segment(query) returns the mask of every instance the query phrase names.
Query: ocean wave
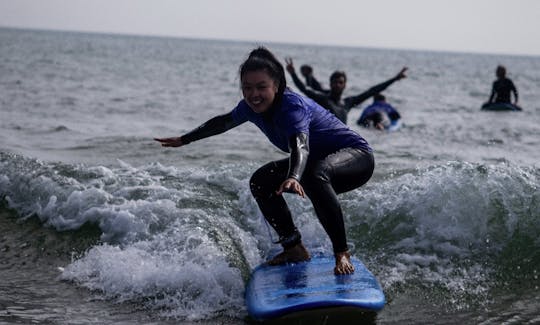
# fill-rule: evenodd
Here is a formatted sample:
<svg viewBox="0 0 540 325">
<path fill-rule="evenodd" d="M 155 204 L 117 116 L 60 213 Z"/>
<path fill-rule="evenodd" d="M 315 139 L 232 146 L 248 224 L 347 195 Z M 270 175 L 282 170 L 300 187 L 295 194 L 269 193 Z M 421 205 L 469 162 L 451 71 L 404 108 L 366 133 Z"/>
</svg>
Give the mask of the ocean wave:
<svg viewBox="0 0 540 325">
<path fill-rule="evenodd" d="M 243 281 L 238 268 L 232 268 L 224 255 L 217 250 L 205 230 L 201 228 L 189 234 L 185 241 L 179 240 L 179 232 L 182 226 L 178 225 L 174 230 L 162 234 L 149 241 L 141 241 L 125 247 L 116 246 L 105 244 L 94 247 L 83 257 L 77 260 L 64 269 L 60 277 L 63 280 L 72 281 L 90 290 L 97 291 L 106 298 L 117 301 L 143 304 L 146 308 L 156 311 L 163 317 L 192 320 L 222 316 L 236 316 L 243 311 Z"/>
<path fill-rule="evenodd" d="M 274 252 L 275 246 L 271 242 L 275 235 L 264 222 L 247 186 L 251 165 L 225 165 L 202 168 L 164 166 L 156 163 L 137 168 L 121 162 L 115 167 L 93 166 L 47 163 L 17 155 L 0 153 L 0 197 L 24 219 L 35 215 L 46 225 L 60 231 L 80 228 L 89 223 L 98 225 L 102 232 L 100 244 L 91 247 L 64 268 L 59 278 L 87 288 L 108 299 L 142 304 L 166 317 L 195 320 L 212 317 L 242 315 L 245 311 L 243 305 L 243 286 L 251 269 Z M 489 165 L 463 162 L 450 162 L 402 173 L 390 174 L 387 178 L 371 182 L 359 189 L 340 196 L 346 217 L 350 245 L 354 254 L 363 258 L 381 281 L 390 300 L 402 290 L 413 292 L 419 288 L 439 304 L 459 309 L 488 302 L 490 290 L 504 284 L 537 279 L 540 262 L 540 219 L 539 171 L 534 168 L 517 166 L 506 162 Z M 295 220 L 310 251 L 331 254 L 331 246 L 315 216 L 308 200 L 287 196 Z"/>
<path fill-rule="evenodd" d="M 453 301 L 452 308 L 463 309 L 473 302 L 482 304 L 489 303 L 489 291 L 509 283 L 538 282 L 538 273 L 540 266 L 540 222 L 538 218 L 540 210 L 540 175 L 538 169 L 503 163 L 490 165 L 462 162 L 451 162 L 441 165 L 433 166 L 390 178 L 380 183 L 367 185 L 361 192 L 361 201 L 348 194 L 346 203 L 351 215 L 349 222 L 353 239 L 358 253 L 367 256 L 390 296 L 402 290 L 416 290 L 421 286 L 425 295 L 432 294 L 434 301 L 444 304 L 439 298 L 444 295 Z"/>
<path fill-rule="evenodd" d="M 17 155 L 1 153 L 0 194 L 10 209 L 14 209 L 23 220 L 35 216 L 46 226 L 62 231 L 80 228 L 89 223 L 98 225 L 102 232 L 100 244 L 91 247 L 62 269 L 60 279 L 73 282 L 97 292 L 107 299 L 140 303 L 164 316 L 185 319 L 200 319 L 241 313 L 243 309 L 243 284 L 251 269 L 260 262 L 257 240 L 244 229 L 250 222 L 241 216 L 233 195 L 238 189 L 227 189 L 243 182 L 226 169 L 213 175 L 194 170 L 185 170 L 153 164 L 140 169 L 120 162 L 120 166 L 113 168 L 55 163 L 46 163 Z M 226 180 L 227 186 L 220 185 Z"/>
</svg>

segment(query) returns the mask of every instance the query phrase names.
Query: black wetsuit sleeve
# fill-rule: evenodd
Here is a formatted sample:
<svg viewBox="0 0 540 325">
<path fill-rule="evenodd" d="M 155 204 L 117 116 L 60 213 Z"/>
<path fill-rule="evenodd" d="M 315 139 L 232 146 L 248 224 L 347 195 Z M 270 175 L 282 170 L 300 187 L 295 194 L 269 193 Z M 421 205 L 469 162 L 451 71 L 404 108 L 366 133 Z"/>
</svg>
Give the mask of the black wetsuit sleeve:
<svg viewBox="0 0 540 325">
<path fill-rule="evenodd" d="M 496 89 L 495 82 L 493 82 L 492 87 L 491 94 L 489 98 L 488 103 L 492 103 L 494 99 L 496 93 Z"/>
<path fill-rule="evenodd" d="M 516 88 L 514 83 L 511 81 L 510 80 L 511 90 L 514 94 L 515 98 L 515 102 L 518 102 L 518 93 L 517 88 Z"/>
<path fill-rule="evenodd" d="M 323 91 L 325 91 L 322 87 L 318 80 L 314 77 L 310 75 L 306 79 L 306 85 L 317 91 L 325 92 Z"/>
<path fill-rule="evenodd" d="M 394 77 L 382 83 L 376 85 L 372 87 L 366 91 L 358 95 L 345 98 L 344 100 L 346 105 L 346 108 L 349 109 L 353 107 L 358 105 L 367 99 L 383 91 L 392 84 L 400 78 Z"/>
<path fill-rule="evenodd" d="M 299 90 L 307 96 L 311 98 L 317 102 L 325 101 L 327 98 L 327 94 L 323 92 L 312 90 L 307 88 L 297 75 L 295 72 L 290 73 L 294 83 Z"/>
<path fill-rule="evenodd" d="M 307 162 L 309 153 L 308 138 L 307 134 L 300 133 L 293 136 L 289 139 L 289 150 L 290 152 L 289 169 L 287 178 L 293 178 L 300 181 L 302 175 L 306 167 Z"/>
<path fill-rule="evenodd" d="M 365 110 L 364 110 L 361 115 L 359 119 L 357 120 L 357 124 L 367 126 L 368 124 L 368 120 L 369 114 L 366 113 L 369 113 Z"/>
<path fill-rule="evenodd" d="M 183 143 L 185 144 L 222 133 L 226 131 L 239 125 L 232 117 L 232 112 L 226 114 L 214 117 L 188 133 L 182 136 L 181 137 Z"/>
</svg>

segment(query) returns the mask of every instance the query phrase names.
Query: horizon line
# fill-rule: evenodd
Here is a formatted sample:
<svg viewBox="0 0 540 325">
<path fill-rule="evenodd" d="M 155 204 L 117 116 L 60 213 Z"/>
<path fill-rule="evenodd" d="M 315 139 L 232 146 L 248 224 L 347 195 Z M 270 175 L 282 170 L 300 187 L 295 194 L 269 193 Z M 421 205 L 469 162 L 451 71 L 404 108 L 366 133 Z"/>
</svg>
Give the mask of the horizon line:
<svg viewBox="0 0 540 325">
<path fill-rule="evenodd" d="M 246 43 L 266 43 L 284 45 L 319 46 L 322 47 L 338 47 L 353 48 L 373 50 L 401 51 L 418 52 L 428 52 L 454 54 L 477 55 L 503 56 L 526 57 L 540 57 L 540 54 L 520 53 L 496 52 L 471 51 L 443 49 L 421 48 L 409 48 L 373 46 L 365 45 L 337 44 L 328 44 L 305 42 L 282 41 L 268 40 L 238 39 L 195 36 L 187 36 L 168 34 L 162 34 L 150 33 L 146 34 L 114 31 L 87 30 L 83 29 L 64 29 L 40 27 L 14 26 L 0 25 L 0 29 L 7 29 L 29 31 L 46 32 L 94 34 L 99 35 L 124 36 L 166 38 L 211 41 L 233 42 Z"/>
</svg>

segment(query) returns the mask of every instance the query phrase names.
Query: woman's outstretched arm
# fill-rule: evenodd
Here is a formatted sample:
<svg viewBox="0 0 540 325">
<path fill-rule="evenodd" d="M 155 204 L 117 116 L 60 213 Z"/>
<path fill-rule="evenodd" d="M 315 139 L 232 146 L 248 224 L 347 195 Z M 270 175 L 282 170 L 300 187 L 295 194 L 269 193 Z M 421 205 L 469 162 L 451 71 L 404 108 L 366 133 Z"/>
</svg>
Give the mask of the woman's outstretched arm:
<svg viewBox="0 0 540 325">
<path fill-rule="evenodd" d="M 179 147 L 201 139 L 220 134 L 239 125 L 233 118 L 232 112 L 226 114 L 214 117 L 188 133 L 179 137 L 159 138 L 154 138 L 154 140 L 160 142 L 163 147 Z"/>
</svg>

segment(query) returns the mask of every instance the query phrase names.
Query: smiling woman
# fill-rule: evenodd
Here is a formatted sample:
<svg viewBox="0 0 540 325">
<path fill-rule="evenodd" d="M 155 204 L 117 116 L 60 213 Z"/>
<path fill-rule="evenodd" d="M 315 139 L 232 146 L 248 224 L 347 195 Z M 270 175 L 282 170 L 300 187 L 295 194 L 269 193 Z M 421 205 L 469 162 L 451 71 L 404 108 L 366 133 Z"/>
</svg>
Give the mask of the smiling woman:
<svg viewBox="0 0 540 325">
<path fill-rule="evenodd" d="M 308 196 L 313 204 L 318 218 L 331 240 L 335 258 L 334 274 L 352 274 L 355 268 L 351 262 L 347 241 L 342 210 L 336 194 L 346 192 L 359 187 L 369 180 L 374 170 L 374 160 L 370 146 L 360 135 L 350 129 L 330 112 L 311 100 L 303 97 L 287 89 L 284 68 L 271 52 L 264 48 L 257 48 L 251 52 L 248 58 L 240 67 L 240 75 L 243 99 L 230 113 L 213 118 L 189 133 L 179 137 L 154 139 L 166 147 L 179 147 L 194 141 L 224 132 L 248 121 L 254 123 L 276 147 L 290 154 L 289 158 L 271 162 L 258 169 L 250 179 L 250 189 L 263 215 L 279 236 L 284 251 L 267 262 L 272 265 L 310 260 L 310 255 L 302 242 L 300 233 L 293 221 L 292 215 L 282 194 L 286 192 L 297 194 L 302 197 Z"/>
<path fill-rule="evenodd" d="M 274 101 L 278 90 L 276 82 L 269 76 L 267 72 L 261 71 L 255 71 L 246 74 L 242 79 L 242 90 L 243 96 L 250 107 L 257 113 L 263 113 L 269 109 Z"/>
</svg>

